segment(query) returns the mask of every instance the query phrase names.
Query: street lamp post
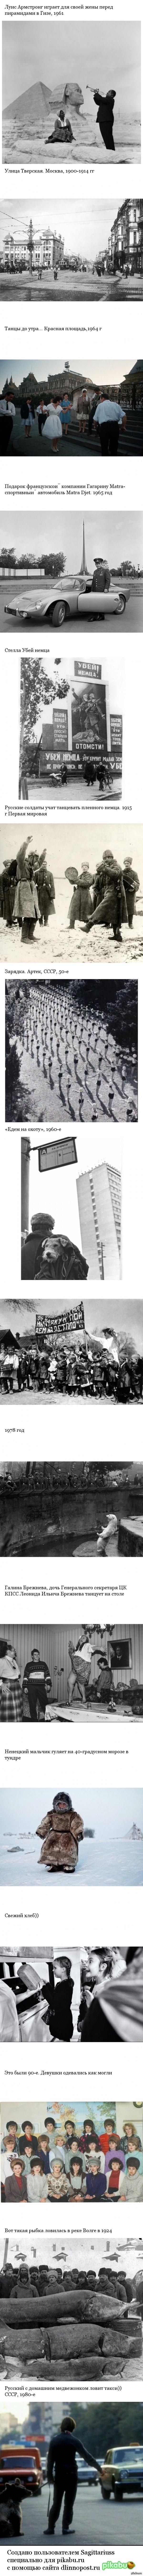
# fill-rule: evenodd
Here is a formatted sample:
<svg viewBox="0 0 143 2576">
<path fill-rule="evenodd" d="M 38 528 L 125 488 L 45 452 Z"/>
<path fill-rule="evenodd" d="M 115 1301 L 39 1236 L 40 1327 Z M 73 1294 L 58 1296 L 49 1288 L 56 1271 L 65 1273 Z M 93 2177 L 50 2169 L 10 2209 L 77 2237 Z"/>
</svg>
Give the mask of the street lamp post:
<svg viewBox="0 0 143 2576">
<path fill-rule="evenodd" d="M 28 237 L 29 259 L 29 273 L 32 278 L 32 254 L 34 238 L 33 231 L 32 223 L 32 219 L 30 219 L 30 223 Z"/>
</svg>

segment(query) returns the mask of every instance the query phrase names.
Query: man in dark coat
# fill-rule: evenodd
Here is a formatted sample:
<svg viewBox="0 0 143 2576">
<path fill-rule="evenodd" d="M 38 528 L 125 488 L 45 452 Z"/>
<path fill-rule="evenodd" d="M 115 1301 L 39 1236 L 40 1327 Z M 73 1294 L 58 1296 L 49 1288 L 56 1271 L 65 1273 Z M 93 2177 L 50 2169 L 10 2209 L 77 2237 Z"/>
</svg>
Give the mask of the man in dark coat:
<svg viewBox="0 0 143 2576">
<path fill-rule="evenodd" d="M 96 123 L 99 123 L 100 132 L 105 145 L 106 151 L 115 152 L 115 148 L 113 136 L 114 104 L 116 93 L 112 90 L 108 90 L 104 97 L 97 88 L 93 93 L 94 103 L 97 103 L 97 116 Z"/>
<path fill-rule="evenodd" d="M 105 924 L 105 928 L 112 927 L 114 938 L 121 938 L 122 921 L 128 920 L 125 886 L 121 866 L 108 848 L 103 854 L 102 860 L 97 866 L 95 879 L 93 883 L 93 898 L 92 921 L 97 927 Z M 86 932 L 91 927 L 87 919 Z"/>
<path fill-rule="evenodd" d="M 10 863 L 8 867 L 4 867 L 3 873 L 0 878 L 0 913 L 5 921 L 6 921 L 7 927 L 11 926 L 13 915 L 15 891 L 15 883 L 16 871 L 14 866 Z"/>
<path fill-rule="evenodd" d="M 69 911 L 69 921 L 70 929 L 74 928 L 77 919 L 85 923 L 88 919 L 90 924 L 92 916 L 92 902 L 91 898 L 90 887 L 93 883 L 93 879 L 89 870 L 89 863 L 82 862 L 81 874 L 77 878 L 77 871 L 75 881 L 74 892 L 71 899 Z"/>
<path fill-rule="evenodd" d="M 48 2017 L 51 2038 L 55 2041 L 64 2042 L 67 2046 L 73 2035 L 73 2021 L 71 2008 L 73 1992 L 73 1980 L 71 1976 L 71 1962 L 68 1957 L 62 1957 L 55 1962 L 55 1966 L 58 1971 L 56 1984 L 54 1984 L 53 1996 L 49 2004 Z"/>
<path fill-rule="evenodd" d="M 109 590 L 111 579 L 108 563 L 100 557 L 94 559 L 94 569 L 91 587 L 93 591 L 101 593 Z"/>
<path fill-rule="evenodd" d="M 28 425 L 29 417 L 29 409 L 32 416 L 32 420 L 35 420 L 35 407 L 33 397 L 28 398 L 25 393 L 22 398 L 20 409 L 20 416 L 27 426 Z"/>
<path fill-rule="evenodd" d="M 48 1666 L 40 1654 L 36 1647 L 31 1650 L 31 1659 L 27 1663 L 24 1670 L 23 1681 L 23 1716 L 27 1716 L 27 1698 L 28 1700 L 28 1715 L 34 1723 L 39 1713 L 45 1716 L 46 1705 L 51 1696 L 51 1679 Z"/>
<path fill-rule="evenodd" d="M 139 879 L 137 873 L 132 865 L 132 858 L 127 858 L 124 865 L 123 874 L 123 880 L 124 890 L 127 908 L 127 912 L 129 927 L 132 926 L 134 911 L 136 911 L 136 896 L 139 889 Z"/>
<path fill-rule="evenodd" d="M 88 1274 L 88 1266 L 85 1258 L 77 1245 L 64 1235 L 59 1236 L 54 1229 L 54 1222 L 53 1217 L 38 1213 L 32 1220 L 31 1233 L 22 1240 L 21 1261 L 21 1277 L 54 1278 L 86 1278 Z"/>
<path fill-rule="evenodd" d="M 55 2434 L 50 2442 L 47 2461 L 47 2476 L 50 2483 L 53 2479 L 53 2502 L 48 2514 L 48 2530 L 49 2534 L 54 2532 L 56 2522 L 59 2517 L 63 2495 L 64 2497 L 64 2506 L 62 2524 L 62 2529 L 65 2536 L 73 2520 L 73 2510 L 77 2487 L 77 2478 L 78 2474 L 76 2460 L 76 2450 L 88 2467 L 93 2467 L 93 2473 L 96 2479 L 95 2462 L 80 2441 L 74 2417 L 66 2416 L 62 2421 L 59 2432 Z"/>
<path fill-rule="evenodd" d="M 48 869 L 43 858 L 43 862 L 39 869 L 38 897 L 39 905 L 40 920 L 43 921 L 45 926 L 48 922 L 49 914 L 54 913 L 55 897 L 55 886 L 52 871 Z"/>
</svg>

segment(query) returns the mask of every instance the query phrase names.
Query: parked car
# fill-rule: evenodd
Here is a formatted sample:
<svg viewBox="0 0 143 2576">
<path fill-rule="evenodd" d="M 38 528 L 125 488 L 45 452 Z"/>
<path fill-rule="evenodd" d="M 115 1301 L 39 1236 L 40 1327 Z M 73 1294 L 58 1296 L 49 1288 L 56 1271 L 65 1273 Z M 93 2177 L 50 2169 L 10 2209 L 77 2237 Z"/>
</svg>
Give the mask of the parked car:
<svg viewBox="0 0 143 2576">
<path fill-rule="evenodd" d="M 108 591 L 99 592 L 92 589 L 90 575 L 81 575 L 78 580 L 69 576 L 60 577 L 57 587 L 53 581 L 49 584 L 45 575 L 44 583 L 27 581 L 22 585 L 20 591 L 14 584 L 14 597 L 11 589 L 11 596 L 5 604 L 5 616 L 12 617 L 19 626 L 49 624 L 62 627 L 67 622 L 88 617 L 99 622 L 124 614 L 130 591 L 129 585 L 111 585 Z"/>
<path fill-rule="evenodd" d="M 115 2498 L 122 2500 L 125 2492 L 129 2494 L 143 2492 L 143 2445 L 136 2444 L 108 2450 L 104 2461 L 96 2462 L 101 2485 L 102 2493 L 107 2499 L 113 2494 Z"/>
</svg>

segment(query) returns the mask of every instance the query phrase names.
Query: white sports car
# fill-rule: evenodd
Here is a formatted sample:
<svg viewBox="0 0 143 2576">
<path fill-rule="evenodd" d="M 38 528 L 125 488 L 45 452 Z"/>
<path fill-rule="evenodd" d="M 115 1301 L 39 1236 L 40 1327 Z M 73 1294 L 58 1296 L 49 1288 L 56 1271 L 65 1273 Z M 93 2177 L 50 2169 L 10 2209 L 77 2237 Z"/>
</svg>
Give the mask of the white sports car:
<svg viewBox="0 0 143 2576">
<path fill-rule="evenodd" d="M 50 584 L 45 574 L 44 582 L 24 581 L 20 588 L 11 585 L 11 592 L 5 605 L 5 615 L 12 618 L 21 626 L 48 624 L 62 627 L 70 620 L 89 618 L 101 622 L 115 616 L 121 616 L 125 613 L 126 603 L 130 594 L 129 585 L 124 588 L 123 583 L 116 585 L 111 581 L 110 587 L 102 592 L 92 589 L 90 575 L 81 575 L 78 580 L 70 576 L 60 577 L 56 585 L 53 580 Z"/>
</svg>

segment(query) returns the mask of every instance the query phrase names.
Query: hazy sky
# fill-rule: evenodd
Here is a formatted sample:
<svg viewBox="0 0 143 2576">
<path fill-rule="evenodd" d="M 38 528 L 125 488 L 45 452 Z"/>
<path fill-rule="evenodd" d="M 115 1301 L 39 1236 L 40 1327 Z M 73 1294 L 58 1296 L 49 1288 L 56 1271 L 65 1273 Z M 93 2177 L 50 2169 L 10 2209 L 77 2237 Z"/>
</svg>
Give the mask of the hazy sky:
<svg viewBox="0 0 143 2576">
<path fill-rule="evenodd" d="M 0 2410 L 0 2432 L 4 2439 L 5 2438 L 10 2428 L 12 2415 L 15 2426 L 15 2435 L 16 2433 L 16 2428 L 20 2426 L 22 2428 L 24 2422 L 28 2420 L 29 2411 L 29 2402 L 27 2397 L 16 2404 L 16 2406 L 12 2396 L 12 2408 L 6 2404 L 6 2407 Z"/>
<path fill-rule="evenodd" d="M 93 201 L 86 203 L 81 197 L 67 202 L 67 198 L 57 199 L 55 192 L 52 201 L 33 199 L 31 205 L 31 193 L 27 191 L 27 200 L 9 198 L 6 202 L 0 202 L 0 252 L 3 248 L 3 241 L 8 230 L 12 231 L 15 239 L 21 233 L 22 237 L 27 239 L 31 214 L 34 232 L 48 230 L 48 223 L 52 232 L 54 223 L 57 233 L 61 232 L 62 238 L 66 249 L 93 259 L 98 251 L 106 247 L 112 224 L 118 213 L 119 198 L 105 202 L 101 198 L 95 206 Z"/>
<path fill-rule="evenodd" d="M 84 1300 L 85 1326 L 87 1322 L 89 1331 L 102 1331 L 107 1325 L 116 1332 L 125 1332 L 135 1339 L 137 1353 L 143 1353 L 143 1305 L 142 1301 L 126 1300 L 112 1299 L 112 1314 L 111 1310 L 111 1302 L 108 1298 L 104 1300 L 103 1307 L 99 1298 L 95 1300 L 91 1295 L 90 1299 Z"/>
<path fill-rule="evenodd" d="M 63 551 L 66 561 L 66 568 L 71 573 L 81 570 L 83 534 L 83 511 L 46 510 L 42 508 L 38 511 L 23 512 L 10 511 L 4 514 L 0 513 L 0 553 L 3 544 L 12 545 L 17 555 L 31 548 L 37 558 L 45 548 L 51 553 L 53 549 Z M 143 561 L 143 514 L 136 512 L 96 511 L 96 507 L 88 512 L 84 511 L 84 523 L 87 570 L 92 573 L 95 553 L 104 554 L 108 559 L 110 568 L 119 564 L 123 557 L 128 556 L 137 568 Z"/>
<path fill-rule="evenodd" d="M 36 361 L 33 347 L 30 357 L 25 355 L 25 360 L 16 360 L 14 352 L 8 361 L 7 354 L 0 364 L 0 390 L 1 394 L 7 378 L 8 384 L 12 374 L 13 382 L 19 386 L 24 378 L 32 370 L 38 386 L 43 379 L 47 386 L 47 396 L 48 394 L 48 377 L 51 376 L 53 361 L 53 378 L 57 373 L 58 383 L 60 379 L 60 369 L 64 369 L 64 353 L 59 348 L 59 357 L 56 359 L 52 350 L 48 367 L 44 352 L 42 360 Z M 90 367 L 88 357 L 84 350 L 83 355 L 81 346 L 81 355 L 78 359 L 71 352 L 66 362 L 73 371 L 76 380 L 82 372 L 83 387 L 88 381 L 97 386 L 109 383 L 120 384 L 130 372 L 132 362 L 131 358 L 117 360 L 114 355 L 110 361 L 108 355 L 106 361 L 95 362 L 91 359 Z"/>
<path fill-rule="evenodd" d="M 55 22 L 48 23 L 48 27 L 42 24 L 3 24 L 2 43 L 3 85 L 2 89 L 3 107 L 19 95 L 34 82 L 41 81 L 55 90 L 58 82 L 64 84 L 70 80 L 78 80 L 89 114 L 89 100 L 86 96 L 87 83 L 91 83 L 92 91 L 96 86 L 105 93 L 107 86 L 115 87 L 118 112 L 135 113 L 140 105 L 140 74 L 141 32 L 140 19 L 122 22 L 114 20 L 108 27 L 104 21 L 104 26 L 73 22 L 56 25 L 56 47 L 55 42 Z"/>
<path fill-rule="evenodd" d="M 104 1787 L 102 1782 L 101 1789 L 86 1786 L 86 1781 L 78 1781 L 78 1811 L 83 1817 L 84 1823 L 93 1826 L 96 1841 L 104 1842 L 107 1826 L 109 1834 L 117 1839 L 127 1834 L 134 1820 L 143 1829 L 143 1791 L 134 1787 L 110 1789 Z M 41 1817 L 45 1812 L 45 1781 L 42 1789 L 40 1780 L 39 1787 L 25 1788 L 24 1781 L 21 1788 L 12 1786 L 1 1791 L 1 1833 L 7 1853 L 9 1838 L 14 1833 L 27 1834 L 35 1837 L 35 1831 Z M 54 1792 L 60 1786 L 58 1770 L 57 1779 L 50 1785 L 48 1778 L 48 1809 L 52 1809 Z M 77 1810 L 77 1782 L 68 1776 L 68 1788 L 72 1797 L 72 1804 Z"/>
<path fill-rule="evenodd" d="M 112 1299 L 112 1318 L 111 1314 L 111 1303 L 109 1299 L 105 1299 L 103 1307 L 99 1298 L 95 1300 L 91 1293 L 91 1297 L 83 1298 L 85 1321 L 85 1326 L 89 1332 L 93 1331 L 102 1332 L 107 1325 L 115 1332 L 125 1332 L 135 1339 L 136 1350 L 143 1353 L 143 1301 L 126 1300 Z M 22 1299 L 18 1300 L 1 1301 L 0 1315 L 1 1331 L 5 1328 L 23 1336 L 23 1331 L 35 1332 L 37 1308 L 33 1282 L 33 1300 Z M 43 1294 L 40 1311 L 51 1316 L 59 1314 L 59 1306 L 58 1299 L 46 1295 L 46 1306 Z M 63 1296 L 60 1292 L 60 1312 L 66 1312 Z"/>
<path fill-rule="evenodd" d="M 116 813 L 112 810 L 112 850 L 116 858 L 119 854 L 124 866 L 128 851 L 139 876 L 140 885 L 143 895 L 143 835 L 142 824 L 136 823 L 129 814 L 126 819 L 121 811 Z M 65 868 L 75 857 L 75 821 L 73 817 L 73 827 L 68 821 L 67 813 L 64 820 L 64 840 L 62 821 L 54 822 L 52 829 L 53 867 L 54 876 L 59 883 L 60 876 L 64 878 Z M 15 859 L 20 848 L 21 838 L 21 821 L 0 823 L 0 870 L 11 857 Z M 104 816 L 100 813 L 97 820 L 97 810 L 90 827 L 90 839 L 93 874 L 96 863 L 101 862 L 105 837 L 105 825 Z M 85 819 L 78 826 L 78 864 L 80 868 L 84 860 L 89 858 L 89 826 Z M 51 826 L 50 821 L 44 825 L 44 837 L 48 866 L 51 858 L 50 842 L 51 836 Z M 36 843 L 39 855 L 43 845 L 43 826 L 36 816 Z M 31 822 L 32 847 L 34 850 L 34 822 Z"/>
</svg>

